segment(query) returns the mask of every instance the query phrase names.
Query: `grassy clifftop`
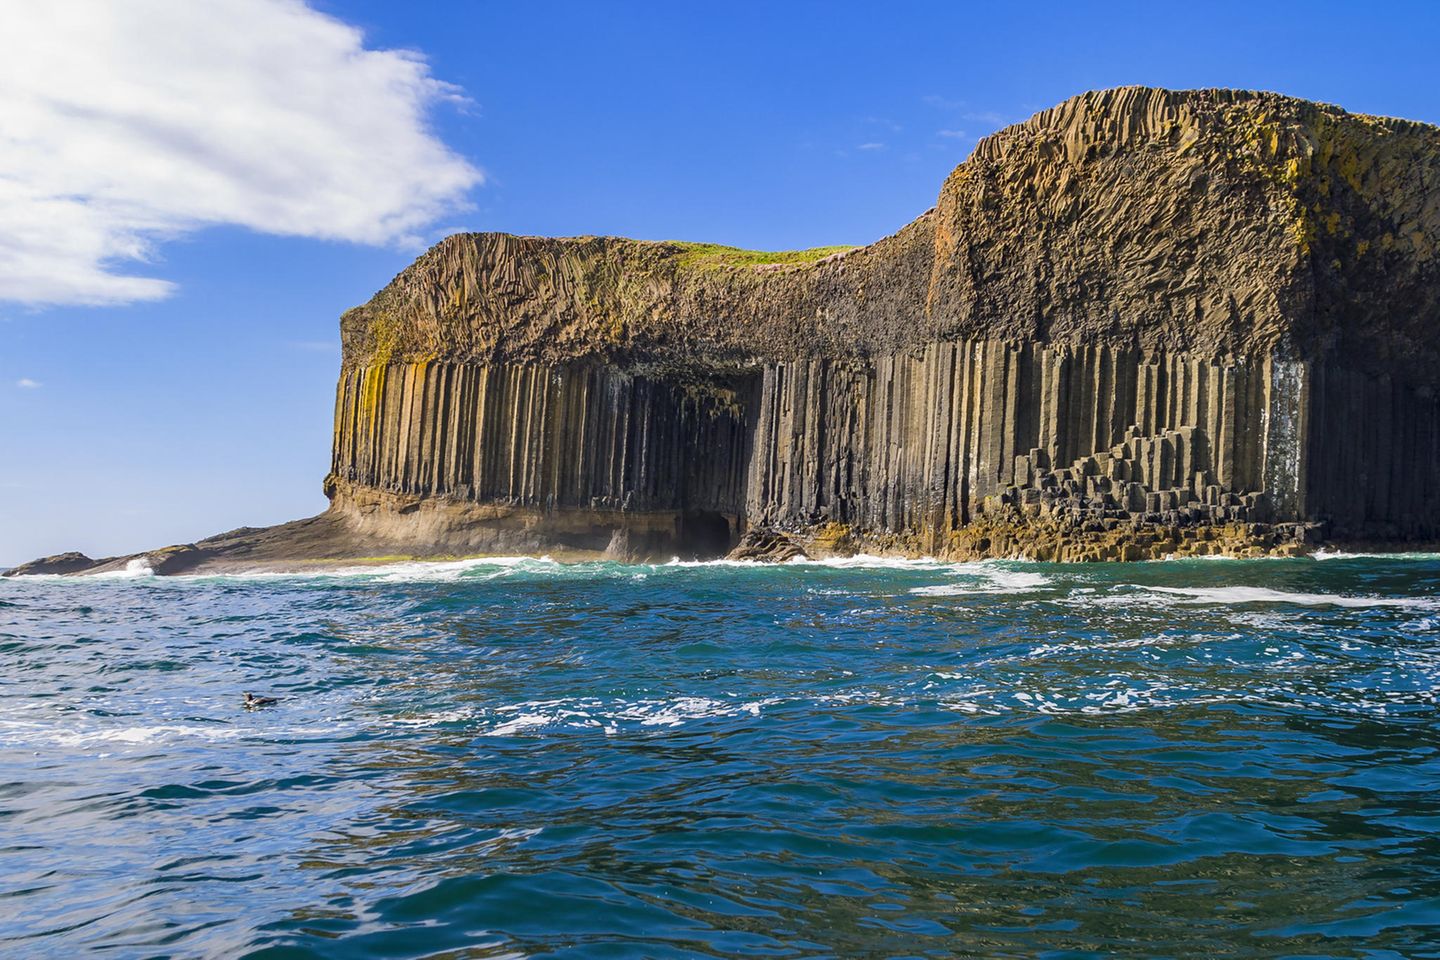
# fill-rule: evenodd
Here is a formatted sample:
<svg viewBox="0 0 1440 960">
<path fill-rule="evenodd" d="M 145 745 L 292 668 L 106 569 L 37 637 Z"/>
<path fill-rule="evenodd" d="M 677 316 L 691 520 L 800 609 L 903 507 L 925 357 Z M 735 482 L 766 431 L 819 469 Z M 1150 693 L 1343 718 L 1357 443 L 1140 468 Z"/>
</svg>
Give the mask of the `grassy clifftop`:
<svg viewBox="0 0 1440 960">
<path fill-rule="evenodd" d="M 679 260 L 680 266 L 701 268 L 711 267 L 785 266 L 815 263 L 836 255 L 856 249 L 856 245 L 836 245 L 789 251 L 759 251 L 714 244 L 679 241 L 666 242 L 681 249 Z"/>
</svg>

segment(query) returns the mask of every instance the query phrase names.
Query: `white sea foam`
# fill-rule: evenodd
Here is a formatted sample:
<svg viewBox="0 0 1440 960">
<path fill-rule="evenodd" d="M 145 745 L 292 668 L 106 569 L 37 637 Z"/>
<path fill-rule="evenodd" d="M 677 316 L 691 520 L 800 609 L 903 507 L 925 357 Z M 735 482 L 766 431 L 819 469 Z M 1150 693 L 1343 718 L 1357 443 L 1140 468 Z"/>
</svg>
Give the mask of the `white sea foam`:
<svg viewBox="0 0 1440 960">
<path fill-rule="evenodd" d="M 646 564 L 650 567 L 687 568 L 722 567 L 759 567 L 767 565 L 760 561 L 745 559 L 729 559 L 723 558 L 707 560 L 683 560 L 678 557 L 674 557 L 669 561 L 663 564 Z"/>
<path fill-rule="evenodd" d="M 548 557 L 472 557 L 465 560 L 403 560 L 398 563 L 375 564 L 371 566 L 336 567 L 332 570 L 313 570 L 299 576 L 336 577 L 362 577 L 382 583 L 419 583 L 423 581 L 444 581 L 468 579 L 473 576 L 482 579 L 504 576 L 519 570 L 551 571 L 564 566 Z M 487 572 L 491 577 L 480 577 Z"/>
<path fill-rule="evenodd" d="M 697 696 L 629 701 L 607 701 L 591 698 L 525 702 L 495 709 L 493 725 L 482 735 L 496 737 L 575 733 L 589 730 L 614 735 L 622 729 L 679 728 L 699 720 L 764 716 L 773 706 L 795 702 L 811 707 L 910 707 L 926 702 L 938 709 L 965 715 L 998 715 L 1018 711 L 1060 716 L 1081 714 L 1126 713 L 1188 705 L 1237 701 L 1264 702 L 1268 699 L 1253 692 L 1231 691 L 1196 696 L 1193 691 L 1161 681 L 1139 686 L 1117 677 L 1101 689 L 1062 691 L 987 685 L 968 690 L 948 690 L 932 681 L 901 691 L 858 690 L 817 695 L 731 700 Z M 937 680 L 972 680 L 965 674 L 938 672 L 930 675 Z"/>
<path fill-rule="evenodd" d="M 215 741 L 242 738 L 254 732 L 243 727 L 176 723 L 165 723 L 118 726 L 73 727 L 51 722 L 0 720 L 0 743 L 38 747 L 82 748 L 110 746 L 133 746 L 189 740 Z"/>
<path fill-rule="evenodd" d="M 451 581 L 470 578 L 469 574 L 476 573 L 475 579 L 488 579 L 518 571 L 548 572 L 581 565 L 560 563 L 547 556 L 496 556 L 444 561 L 413 560 L 381 564 L 358 564 L 290 571 L 259 569 L 235 572 L 183 575 L 166 578 L 180 581 L 243 580 L 305 580 L 343 578 L 367 579 L 379 582 L 408 582 Z M 491 577 L 477 576 L 488 571 Z"/>
<path fill-rule="evenodd" d="M 422 728 L 446 724 L 461 723 L 474 720 L 478 714 L 472 709 L 453 709 L 434 713 L 415 715 L 398 715 L 390 718 L 390 722 L 397 725 Z"/>
<path fill-rule="evenodd" d="M 969 577 L 966 581 L 922 586 L 909 590 L 911 594 L 925 596 L 955 596 L 985 594 L 1010 594 L 1030 592 L 1051 585 L 1050 578 L 1035 572 L 1002 568 L 983 563 L 958 565 L 954 568 L 957 575 Z"/>
<path fill-rule="evenodd" d="M 467 574 L 489 572 L 491 578 L 521 570 L 532 571 L 552 570 L 562 565 L 547 556 L 538 558 L 520 557 L 498 557 L 439 562 L 428 562 L 418 561 L 387 566 L 378 578 L 381 582 L 450 581 L 466 578 Z"/>
<path fill-rule="evenodd" d="M 565 730 L 601 729 L 610 734 L 617 733 L 622 725 L 637 728 L 675 728 L 696 721 L 729 717 L 757 717 L 768 707 L 784 702 L 784 698 L 726 699 L 698 696 L 681 696 L 672 698 L 650 698 L 635 700 L 603 700 L 599 698 L 572 698 L 525 702 L 496 708 L 494 712 L 496 723 L 483 735 L 492 736 L 513 736 L 546 729 Z"/>
<path fill-rule="evenodd" d="M 357 579 L 391 583 L 495 579 L 516 574 L 547 574 L 571 576 L 606 576 L 627 575 L 636 579 L 661 570 L 710 567 L 766 569 L 809 568 L 939 571 L 958 573 L 983 573 L 999 587 L 1006 576 L 1017 578 L 1014 582 L 1039 575 L 995 568 L 994 563 L 1018 564 L 1024 561 L 947 562 L 930 557 L 912 558 L 859 554 L 851 556 L 818 559 L 796 558 L 780 564 L 749 560 L 718 559 L 698 561 L 675 559 L 659 564 L 628 564 L 604 560 L 559 562 L 548 556 L 493 556 L 448 560 L 409 560 L 375 564 L 353 563 L 293 570 L 258 568 L 247 570 L 171 575 L 160 578 L 167 582 L 234 580 L 302 580 Z M 88 580 L 130 580 L 156 576 L 145 557 L 130 561 L 124 569 L 85 575 Z M 43 574 L 29 577 L 62 580 L 74 578 Z"/>
<path fill-rule="evenodd" d="M 213 697 L 192 697 L 171 705 L 187 714 L 166 716 L 160 699 L 146 698 L 145 705 L 159 715 L 147 719 L 137 715 L 108 717 L 72 712 L 56 714 L 41 703 L 8 705 L 0 717 L 0 746 L 24 747 L 35 750 L 119 750 L 148 746 L 200 742 L 294 740 L 325 738 L 351 733 L 363 723 L 344 706 L 326 716 L 296 717 L 282 705 L 279 709 L 253 713 L 235 708 L 219 713 L 211 723 L 196 720 L 216 706 Z"/>
<path fill-rule="evenodd" d="M 487 736 L 512 736 L 530 729 L 548 726 L 558 723 L 563 723 L 569 716 L 540 713 L 521 713 L 488 731 Z M 582 719 L 588 720 L 590 718 L 577 715 Z M 597 722 L 593 724 L 599 726 Z"/>
<path fill-rule="evenodd" d="M 1367 597 L 1330 594 L 1296 593 L 1257 587 L 1237 586 L 1207 588 L 1197 587 L 1169 587 L 1144 585 L 1143 590 L 1184 597 L 1183 603 L 1244 604 L 1253 603 L 1280 603 L 1305 606 L 1334 606 L 1356 608 L 1385 607 L 1434 608 L 1440 607 L 1440 600 L 1431 598 L 1381 597 Z"/>
<path fill-rule="evenodd" d="M 1389 560 L 1433 560 L 1440 559 L 1440 553 L 1434 552 L 1347 552 L 1326 548 L 1322 548 L 1311 555 L 1314 560 L 1376 559 Z"/>
<path fill-rule="evenodd" d="M 663 732 L 706 721 L 764 719 L 779 705 L 797 705 L 810 710 L 860 707 L 905 708 L 925 707 L 967 716 L 1030 713 L 1059 716 L 1125 713 L 1223 703 L 1285 704 L 1306 693 L 1282 681 L 1267 685 L 1199 692 L 1189 685 L 1164 676 L 1115 674 L 1100 682 L 1076 686 L 1062 682 L 1052 686 L 1043 680 L 997 683 L 985 663 L 963 670 L 930 670 L 913 682 L 889 689 L 864 688 L 763 697 L 683 695 L 670 697 L 622 698 L 576 697 L 526 701 L 497 707 L 444 711 L 427 717 L 395 718 L 397 723 L 420 726 L 462 720 L 475 722 L 479 735 L 493 737 L 561 736 L 586 733 Z M 1266 653 L 1274 659 L 1277 678 L 1302 667 L 1303 655 L 1295 650 L 1276 647 Z M 1183 637 L 1161 637 L 1099 643 L 1092 650 L 1183 642 Z M 1383 712 L 1387 704 L 1363 697 L 1339 708 L 1362 712 Z M 1436 694 L 1428 689 L 1394 699 L 1389 706 L 1402 702 L 1433 703 Z M 1028 659 L 1035 660 L 1075 649 L 1047 646 L 1031 650 Z"/>
<path fill-rule="evenodd" d="M 1150 650 L 1208 642 L 1215 638 L 1210 636 L 1193 634 L 1173 635 L 1159 634 L 1108 640 L 1093 638 L 1074 638 L 1061 643 L 1042 643 L 1025 652 L 983 661 L 987 663 L 1044 660 L 1062 656 L 1084 655 L 1102 651 Z"/>
<path fill-rule="evenodd" d="M 86 746 L 106 743 L 132 745 L 173 742 L 180 740 L 197 740 L 213 741 L 235 739 L 244 736 L 246 731 L 212 726 L 183 724 L 157 724 L 110 728 L 104 728 L 88 731 L 55 731 L 53 735 L 56 743 L 63 746 Z"/>
<path fill-rule="evenodd" d="M 944 570 L 981 566 L 994 561 L 984 561 L 973 563 L 959 563 L 943 561 L 933 557 L 900 557 L 865 554 L 820 558 L 796 557 L 777 563 L 745 559 L 680 560 L 675 558 L 662 566 L 669 567 L 722 567 L 765 568 L 788 567 L 812 568 L 855 569 Z"/>
<path fill-rule="evenodd" d="M 852 556 L 817 559 L 796 558 L 786 561 L 787 565 L 817 566 L 844 569 L 933 569 L 951 566 L 933 558 L 924 557 L 920 558 L 888 557 L 866 554 L 857 554 Z"/>
<path fill-rule="evenodd" d="M 453 580 L 494 567 L 497 574 L 514 571 L 549 573 L 624 572 L 696 568 L 774 568 L 778 566 L 823 567 L 846 569 L 945 569 L 964 565 L 949 564 L 930 558 L 899 558 L 861 554 L 852 556 L 820 559 L 796 558 L 778 565 L 754 560 L 713 559 L 709 560 L 683 560 L 677 557 L 663 563 L 631 564 L 602 560 L 560 562 L 549 557 L 511 556 L 481 557 L 450 561 L 404 561 L 392 564 L 343 566 L 288 574 L 276 573 L 257 575 L 313 577 L 371 577 L 395 582 L 413 580 Z"/>
<path fill-rule="evenodd" d="M 156 576 L 147 557 L 138 557 L 127 562 L 123 569 L 85 575 L 92 579 L 131 579 Z"/>
</svg>

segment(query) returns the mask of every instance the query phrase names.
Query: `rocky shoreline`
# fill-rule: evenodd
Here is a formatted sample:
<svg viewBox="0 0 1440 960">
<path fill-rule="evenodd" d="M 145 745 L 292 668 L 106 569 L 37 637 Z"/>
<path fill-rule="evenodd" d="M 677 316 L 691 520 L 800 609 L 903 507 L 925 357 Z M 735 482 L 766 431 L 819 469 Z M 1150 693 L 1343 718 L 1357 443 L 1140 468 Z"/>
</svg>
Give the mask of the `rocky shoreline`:
<svg viewBox="0 0 1440 960">
<path fill-rule="evenodd" d="M 1326 541 L 1319 524 L 1151 522 L 1110 517 L 1039 516 L 1017 507 L 977 519 L 937 544 L 893 536 L 864 535 L 837 523 L 793 533 L 757 528 L 746 532 L 724 558 L 767 563 L 868 555 L 961 562 L 985 560 L 1017 560 L 1047 562 L 1124 562 L 1202 557 L 1260 558 L 1301 556 L 1346 546 Z M 74 552 L 42 558 L 5 570 L 0 576 L 79 576 L 133 572 L 162 576 L 309 573 L 411 561 L 439 562 L 518 555 L 514 552 L 446 553 L 376 553 L 392 546 L 342 534 L 317 534 L 315 518 L 274 528 L 236 531 L 190 544 L 175 545 L 150 552 L 96 559 Z M 610 560 L 625 562 L 665 562 L 676 557 L 619 550 L 559 549 L 527 551 L 563 562 Z M 1394 543 L 1349 545 L 1395 553 Z M 1406 550 L 1437 545 L 1407 544 Z M 714 555 L 680 559 L 714 559 Z"/>
</svg>

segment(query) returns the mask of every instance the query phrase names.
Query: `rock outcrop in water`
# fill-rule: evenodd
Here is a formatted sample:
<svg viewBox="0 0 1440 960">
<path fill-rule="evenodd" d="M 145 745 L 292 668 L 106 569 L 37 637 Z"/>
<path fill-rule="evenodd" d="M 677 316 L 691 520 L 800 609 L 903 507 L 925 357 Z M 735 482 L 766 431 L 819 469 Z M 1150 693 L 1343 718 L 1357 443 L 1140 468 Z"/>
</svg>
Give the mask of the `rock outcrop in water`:
<svg viewBox="0 0 1440 960">
<path fill-rule="evenodd" d="M 327 515 L 264 532 L 244 531 L 191 546 L 193 567 L 394 554 L 546 553 L 625 557 L 723 554 L 748 533 L 742 552 L 761 556 L 864 551 L 1063 559 L 1134 559 L 1178 553 L 1297 553 L 1321 538 L 1401 543 L 1440 538 L 1440 129 L 1264 93 L 1125 88 L 1082 95 L 983 140 L 945 182 L 935 207 L 895 234 L 865 247 L 764 255 L 705 245 L 598 238 L 553 239 L 470 233 L 443 240 L 362 307 L 346 312 Z"/>
</svg>

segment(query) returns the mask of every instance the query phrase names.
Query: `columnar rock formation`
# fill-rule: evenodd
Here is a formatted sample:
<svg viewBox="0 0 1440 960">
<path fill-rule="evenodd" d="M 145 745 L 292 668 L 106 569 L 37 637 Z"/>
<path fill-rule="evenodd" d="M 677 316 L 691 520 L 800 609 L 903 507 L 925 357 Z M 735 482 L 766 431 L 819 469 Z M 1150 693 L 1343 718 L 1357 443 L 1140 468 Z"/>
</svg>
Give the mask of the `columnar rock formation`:
<svg viewBox="0 0 1440 960">
<path fill-rule="evenodd" d="M 598 238 L 550 239 L 472 233 L 447 238 L 341 321 L 344 357 L 337 397 L 330 512 L 311 522 L 199 544 L 197 559 L 269 560 L 295 554 L 530 552 L 648 556 L 722 553 L 744 534 L 780 552 L 866 549 L 954 556 L 1017 555 L 1064 559 L 1130 558 L 1189 552 L 1295 552 L 1320 537 L 1408 542 L 1440 537 L 1440 129 L 1262 93 L 1125 88 L 1082 95 L 985 139 L 945 182 L 936 206 L 895 234 L 865 247 L 765 255 L 705 245 Z"/>
<path fill-rule="evenodd" d="M 725 519 L 732 538 L 747 527 L 773 528 L 812 543 L 943 553 L 1050 552 L 1022 536 L 973 538 L 966 527 L 1067 525 L 1092 536 L 1078 554 L 1149 555 L 1160 549 L 1270 548 L 1315 529 L 1302 526 L 1209 538 L 1203 528 L 1327 522 L 1338 538 L 1411 539 L 1440 537 L 1440 423 L 1435 400 L 1440 318 L 1440 130 L 1262 93 L 1125 89 L 1081 96 L 984 140 L 946 182 L 937 206 L 895 235 L 863 249 L 772 257 L 692 245 L 589 238 L 562 240 L 467 234 L 443 242 L 342 323 L 345 345 L 331 489 L 342 509 L 356 493 L 491 504 L 525 515 L 541 549 L 558 515 L 583 511 L 589 532 L 569 544 L 601 548 L 643 516 L 648 537 L 669 520 L 676 550 L 702 515 Z M 1142 526 L 1187 528 L 1127 552 L 1124 531 Z M 492 535 L 469 527 L 446 534 L 457 549 L 486 547 Z M 393 510 L 375 507 L 357 514 L 391 525 Z"/>
<path fill-rule="evenodd" d="M 1060 506 L 1175 522 L 1261 520 L 1302 517 L 1302 365 L 1278 360 L 1215 362 L 1174 355 L 1146 357 L 1129 347 L 1010 345 L 997 341 L 944 341 L 863 362 L 803 359 L 765 364 L 755 373 L 687 383 L 595 365 L 405 363 L 356 368 L 341 378 L 332 491 L 343 500 L 359 489 L 410 497 L 482 502 L 533 513 L 538 537 L 554 538 L 543 517 L 585 511 L 588 532 L 568 546 L 605 550 L 614 531 L 659 513 L 679 540 L 653 544 L 660 552 L 684 548 L 686 517 L 692 534 L 701 515 L 723 519 L 732 531 L 754 525 L 801 533 L 820 524 L 844 524 L 856 537 L 910 550 L 945 552 L 950 534 L 985 512 Z M 447 534 L 456 550 L 496 547 L 495 529 L 466 522 Z"/>
</svg>

